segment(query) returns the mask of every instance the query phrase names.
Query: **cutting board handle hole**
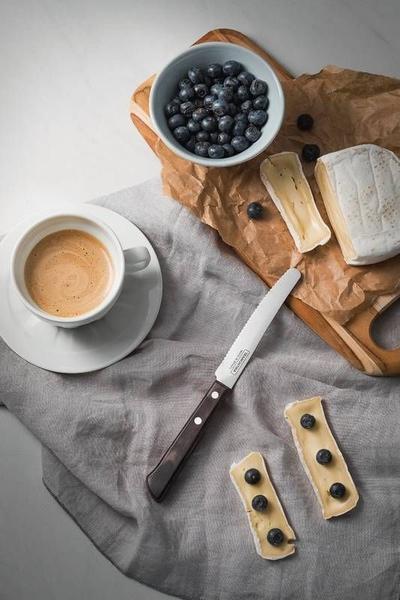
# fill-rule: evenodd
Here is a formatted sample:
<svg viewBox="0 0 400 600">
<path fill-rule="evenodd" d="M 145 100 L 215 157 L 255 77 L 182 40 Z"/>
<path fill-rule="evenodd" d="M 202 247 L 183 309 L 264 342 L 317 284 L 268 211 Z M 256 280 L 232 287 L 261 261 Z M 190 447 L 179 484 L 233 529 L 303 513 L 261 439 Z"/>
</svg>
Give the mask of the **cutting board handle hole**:
<svg viewBox="0 0 400 600">
<path fill-rule="evenodd" d="M 373 320 L 371 327 L 371 337 L 377 345 L 387 350 L 393 350 L 400 347 L 400 300 L 399 298 Z"/>
</svg>

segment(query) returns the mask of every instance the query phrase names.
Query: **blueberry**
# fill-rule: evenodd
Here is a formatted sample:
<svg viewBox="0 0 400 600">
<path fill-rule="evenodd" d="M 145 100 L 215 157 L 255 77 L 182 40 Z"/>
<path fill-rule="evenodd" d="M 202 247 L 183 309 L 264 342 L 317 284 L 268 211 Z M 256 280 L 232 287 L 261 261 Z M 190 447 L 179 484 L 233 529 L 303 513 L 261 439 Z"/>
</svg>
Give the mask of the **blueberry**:
<svg viewBox="0 0 400 600">
<path fill-rule="evenodd" d="M 237 135 L 232 138 L 231 143 L 234 149 L 237 153 L 241 152 L 248 148 L 250 144 L 249 143 L 247 139 L 242 135 Z"/>
<path fill-rule="evenodd" d="M 183 115 L 188 117 L 189 115 L 190 117 L 195 109 L 193 102 L 189 101 L 185 101 L 187 102 L 183 102 L 180 106 L 180 110 Z"/>
<path fill-rule="evenodd" d="M 239 86 L 239 82 L 236 77 L 226 77 L 224 81 L 224 87 L 232 88 L 235 92 Z"/>
<path fill-rule="evenodd" d="M 200 98 L 204 98 L 208 93 L 208 88 L 206 84 L 204 83 L 199 83 L 194 85 L 194 91 L 197 97 Z"/>
<path fill-rule="evenodd" d="M 241 111 L 247 114 L 251 111 L 253 107 L 252 102 L 251 100 L 245 100 L 241 105 Z"/>
<path fill-rule="evenodd" d="M 220 92 L 224 89 L 224 86 L 220 83 L 216 83 L 218 84 L 213 84 L 210 89 L 210 94 L 214 95 L 218 97 Z"/>
<path fill-rule="evenodd" d="M 206 87 L 210 87 L 214 82 L 212 78 L 207 75 L 205 75 L 204 78 L 204 83 L 208 86 Z"/>
<path fill-rule="evenodd" d="M 209 142 L 205 141 L 199 141 L 195 144 L 195 148 L 194 150 L 195 154 L 204 157 L 208 157 L 208 149 L 210 145 Z"/>
<path fill-rule="evenodd" d="M 189 129 L 185 126 L 179 126 L 173 130 L 173 134 L 176 139 L 180 142 L 183 143 L 188 142 L 191 136 Z"/>
<path fill-rule="evenodd" d="M 199 67 L 194 66 L 189 69 L 188 74 L 187 72 L 188 77 L 193 84 L 202 83 L 204 82 L 204 75 L 202 71 Z"/>
<path fill-rule="evenodd" d="M 174 115 L 168 119 L 168 125 L 170 129 L 174 129 L 180 126 L 184 126 L 186 124 L 186 120 L 184 116 L 181 114 L 178 114 Z"/>
<path fill-rule="evenodd" d="M 226 156 L 233 156 L 235 153 L 235 151 L 233 147 L 230 143 L 226 144 L 223 144 L 224 151 Z"/>
<path fill-rule="evenodd" d="M 180 80 L 178 84 L 179 89 L 183 89 L 185 87 L 193 85 L 189 78 L 184 78 Z"/>
<path fill-rule="evenodd" d="M 253 485 L 259 482 L 261 478 L 261 474 L 257 469 L 253 468 L 251 468 L 245 472 L 244 477 L 245 480 L 248 484 Z"/>
<path fill-rule="evenodd" d="M 217 143 L 223 146 L 225 144 L 229 144 L 231 139 L 231 137 L 228 133 L 224 132 L 220 132 L 217 137 Z"/>
<path fill-rule="evenodd" d="M 195 148 L 196 140 L 195 142 L 195 137 L 192 135 L 188 141 L 185 145 L 185 148 L 191 152 L 194 152 Z"/>
<path fill-rule="evenodd" d="M 190 100 L 195 97 L 195 92 L 193 87 L 191 86 L 187 86 L 180 89 L 179 94 L 179 99 L 183 102 L 189 101 Z"/>
<path fill-rule="evenodd" d="M 200 142 L 204 142 L 209 141 L 209 133 L 203 130 L 201 130 L 195 135 L 196 141 Z"/>
<path fill-rule="evenodd" d="M 339 499 L 343 498 L 346 492 L 346 488 L 345 487 L 342 483 L 336 482 L 331 485 L 329 491 L 330 495 L 334 498 Z"/>
<path fill-rule="evenodd" d="M 218 144 L 213 144 L 209 146 L 208 151 L 208 156 L 211 158 L 215 159 L 219 159 L 224 157 L 224 150 L 222 146 Z"/>
<path fill-rule="evenodd" d="M 238 112 L 234 117 L 235 122 L 241 122 L 245 124 L 246 126 L 248 123 L 248 118 L 247 114 L 243 112 Z"/>
<path fill-rule="evenodd" d="M 270 544 L 274 546 L 278 546 L 282 544 L 284 540 L 284 535 L 281 529 L 277 528 L 273 528 L 268 531 L 267 538 L 267 540 Z"/>
<path fill-rule="evenodd" d="M 265 110 L 267 109 L 269 105 L 269 101 L 268 97 L 264 95 L 260 95 L 260 96 L 255 97 L 253 101 L 253 105 L 254 109 L 258 110 L 259 109 Z"/>
<path fill-rule="evenodd" d="M 261 132 L 255 125 L 251 125 L 245 130 L 244 134 L 248 141 L 252 143 L 256 142 L 261 136 Z"/>
<path fill-rule="evenodd" d="M 170 101 L 165 107 L 165 113 L 167 117 L 171 117 L 176 114 L 180 112 L 180 105 L 179 101 Z"/>
<path fill-rule="evenodd" d="M 229 105 L 229 113 L 231 116 L 235 116 L 238 112 L 239 110 L 237 106 L 232 102 L 230 102 Z"/>
<path fill-rule="evenodd" d="M 217 100 L 213 102 L 212 109 L 214 113 L 217 117 L 221 117 L 227 114 L 229 110 L 229 105 L 226 101 L 219 98 Z"/>
<path fill-rule="evenodd" d="M 237 78 L 241 84 L 248 86 L 250 86 L 252 82 L 255 78 L 254 75 L 246 71 L 241 71 L 237 76 Z"/>
<path fill-rule="evenodd" d="M 187 123 L 187 127 L 192 134 L 199 132 L 201 130 L 201 126 L 200 123 L 197 122 L 192 119 L 189 119 Z"/>
<path fill-rule="evenodd" d="M 193 99 L 192 100 L 196 108 L 203 108 L 203 99 L 197 97 Z"/>
<path fill-rule="evenodd" d="M 203 107 L 199 107 L 194 110 L 192 114 L 192 118 L 195 122 L 199 122 L 208 115 L 208 111 Z"/>
<path fill-rule="evenodd" d="M 227 132 L 231 130 L 235 122 L 233 117 L 229 115 L 224 115 L 219 119 L 218 124 L 218 129 L 222 132 Z"/>
<path fill-rule="evenodd" d="M 332 460 L 332 456 L 331 452 L 327 449 L 319 449 L 316 455 L 316 460 L 319 464 L 324 465 L 325 465 L 329 464 Z"/>
<path fill-rule="evenodd" d="M 305 144 L 302 151 L 302 157 L 305 162 L 312 162 L 317 160 L 320 155 L 320 150 L 317 144 Z"/>
<path fill-rule="evenodd" d="M 307 429 L 311 429 L 315 426 L 316 420 L 314 416 L 310 414 L 306 413 L 301 416 L 300 423 L 303 428 Z"/>
<path fill-rule="evenodd" d="M 258 79 L 255 79 L 251 82 L 250 87 L 250 93 L 254 96 L 264 95 L 267 94 L 268 90 L 268 86 L 266 82 L 262 80 Z"/>
<path fill-rule="evenodd" d="M 204 103 L 203 101 L 204 107 L 205 109 L 210 110 L 212 109 L 212 106 L 215 101 L 216 99 L 217 101 L 217 96 L 210 94 L 204 98 Z"/>
<path fill-rule="evenodd" d="M 243 136 L 245 131 L 248 125 L 241 121 L 239 121 L 235 123 L 232 130 L 232 135 L 235 136 Z"/>
<path fill-rule="evenodd" d="M 218 94 L 219 99 L 225 100 L 225 101 L 229 103 L 233 100 L 234 94 L 233 89 L 228 87 L 222 87 Z"/>
<path fill-rule="evenodd" d="M 223 68 L 223 73 L 228 76 L 234 76 L 240 73 L 242 69 L 242 67 L 240 63 L 234 60 L 227 60 L 223 65 L 222 70 Z"/>
<path fill-rule="evenodd" d="M 252 502 L 252 508 L 258 512 L 262 512 L 266 510 L 268 505 L 268 501 L 266 497 L 265 496 L 260 494 L 253 497 Z"/>
<path fill-rule="evenodd" d="M 217 144 L 218 142 L 218 132 L 211 132 L 209 135 L 209 140 L 211 144 Z"/>
<path fill-rule="evenodd" d="M 266 111 L 262 110 L 250 110 L 248 114 L 248 119 L 250 123 L 259 127 L 263 125 L 267 120 L 268 116 Z"/>
<path fill-rule="evenodd" d="M 213 64 L 209 64 L 206 71 L 208 76 L 212 78 L 218 78 L 222 77 L 223 72 L 222 69 L 222 65 L 217 63 L 211 63 Z"/>
<path fill-rule="evenodd" d="M 212 116 L 208 116 L 204 118 L 203 118 L 201 122 L 201 126 L 204 131 L 210 132 L 215 131 L 217 128 L 217 123 L 216 119 Z"/>
<path fill-rule="evenodd" d="M 247 207 L 247 214 L 250 219 L 258 219 L 261 217 L 263 213 L 263 209 L 262 205 L 258 202 L 251 202 Z"/>
<path fill-rule="evenodd" d="M 306 131 L 310 130 L 313 126 L 314 120 L 312 116 L 308 114 L 305 113 L 298 116 L 297 121 L 297 127 L 302 131 Z"/>
<path fill-rule="evenodd" d="M 248 89 L 249 88 L 243 85 L 240 85 L 237 90 L 236 94 L 237 94 L 238 103 L 242 102 L 249 99 L 250 98 L 250 94 Z"/>
<path fill-rule="evenodd" d="M 224 76 L 220 76 L 222 77 L 213 78 L 212 81 L 213 84 L 223 84 L 224 78 Z"/>
</svg>

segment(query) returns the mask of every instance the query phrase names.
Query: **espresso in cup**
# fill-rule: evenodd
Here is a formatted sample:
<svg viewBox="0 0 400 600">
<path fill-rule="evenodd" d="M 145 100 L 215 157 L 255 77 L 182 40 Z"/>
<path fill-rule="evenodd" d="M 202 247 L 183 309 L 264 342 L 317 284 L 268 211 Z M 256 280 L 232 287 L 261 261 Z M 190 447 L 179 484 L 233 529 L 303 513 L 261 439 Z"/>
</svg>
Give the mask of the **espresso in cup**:
<svg viewBox="0 0 400 600">
<path fill-rule="evenodd" d="M 40 309 L 49 314 L 61 317 L 76 317 L 89 312 L 102 303 L 110 289 L 113 279 L 113 267 L 111 258 L 108 251 L 101 241 L 86 231 L 75 229 L 64 229 L 45 236 L 34 246 L 27 258 L 24 271 L 25 285 L 31 297 Z"/>
</svg>

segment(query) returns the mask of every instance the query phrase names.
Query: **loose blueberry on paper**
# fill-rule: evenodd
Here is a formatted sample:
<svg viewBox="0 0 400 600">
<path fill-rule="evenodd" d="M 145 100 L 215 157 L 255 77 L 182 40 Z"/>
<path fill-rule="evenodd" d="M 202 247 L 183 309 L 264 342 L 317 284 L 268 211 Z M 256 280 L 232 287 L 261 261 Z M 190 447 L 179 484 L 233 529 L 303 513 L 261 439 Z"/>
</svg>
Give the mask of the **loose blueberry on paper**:
<svg viewBox="0 0 400 600">
<path fill-rule="evenodd" d="M 267 83 L 245 70 L 241 64 L 234 60 L 228 60 L 223 64 L 211 63 L 204 69 L 193 65 L 178 83 L 176 94 L 165 107 L 165 114 L 168 120 L 168 125 L 177 141 L 188 150 L 199 156 L 216 159 L 226 158 L 241 153 L 261 137 L 261 130 L 268 119 L 267 111 L 269 104 Z"/>
<path fill-rule="evenodd" d="M 302 113 L 297 119 L 297 127 L 302 131 L 308 131 L 313 127 L 314 121 L 313 117 L 306 113 Z"/>
<path fill-rule="evenodd" d="M 319 158 L 320 154 L 320 149 L 318 145 L 314 144 L 305 144 L 302 150 L 302 157 L 305 162 L 313 162 L 317 160 Z"/>
<path fill-rule="evenodd" d="M 263 213 L 263 208 L 261 204 L 257 202 L 253 202 L 248 205 L 247 210 L 248 217 L 251 219 L 260 219 Z"/>
</svg>

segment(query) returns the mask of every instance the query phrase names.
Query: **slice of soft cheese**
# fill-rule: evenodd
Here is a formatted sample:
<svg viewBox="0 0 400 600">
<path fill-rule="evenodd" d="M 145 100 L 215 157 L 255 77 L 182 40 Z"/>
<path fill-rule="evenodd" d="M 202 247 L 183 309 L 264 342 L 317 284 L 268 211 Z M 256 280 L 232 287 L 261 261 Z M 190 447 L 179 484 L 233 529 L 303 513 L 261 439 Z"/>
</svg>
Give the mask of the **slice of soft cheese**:
<svg viewBox="0 0 400 600">
<path fill-rule="evenodd" d="M 293 152 L 284 152 L 267 157 L 260 165 L 260 177 L 283 218 L 293 238 L 297 248 L 302 253 L 307 252 L 320 245 L 327 243 L 331 236 L 331 231 L 322 219 L 316 206 L 313 195 L 307 180 L 303 172 L 301 163 L 297 154 Z"/>
<path fill-rule="evenodd" d="M 351 265 L 365 265 L 379 262 L 400 253 L 400 160 L 393 152 L 372 144 L 367 144 L 349 148 L 320 157 L 317 162 L 315 170 L 315 177 L 319 186 L 327 212 L 346 262 Z"/>
<path fill-rule="evenodd" d="M 257 552 L 263 559 L 278 560 L 294 553 L 295 547 L 292 541 L 296 539 L 293 531 L 288 522 L 278 497 L 269 477 L 264 460 L 261 454 L 257 452 L 252 452 L 240 462 L 231 466 L 230 477 L 240 496 L 248 517 Z M 271 545 L 267 539 L 268 532 L 274 528 L 278 528 L 284 533 L 284 542 L 278 546 Z M 266 510 L 262 512 L 257 511 L 252 508 L 252 500 L 254 496 L 262 494 L 269 500 Z M 255 484 L 250 484 L 245 481 L 244 475 L 246 471 L 255 468 L 261 473 L 261 480 Z"/>
<path fill-rule="evenodd" d="M 341 515 L 353 509 L 358 503 L 359 495 L 348 469 L 344 458 L 338 446 L 326 420 L 320 396 L 300 401 L 294 402 L 286 406 L 284 414 L 290 425 L 295 444 L 301 461 L 308 477 L 314 489 L 322 509 L 323 517 L 327 519 Z M 345 496 L 339 500 L 330 495 L 329 490 L 332 484 L 337 482 L 343 484 L 346 489 Z M 316 455 L 319 449 L 328 449 L 332 455 L 332 461 L 326 465 L 319 464 L 316 459 Z M 301 425 L 300 420 L 303 414 L 310 414 L 316 419 L 313 428 L 306 429 Z"/>
</svg>

